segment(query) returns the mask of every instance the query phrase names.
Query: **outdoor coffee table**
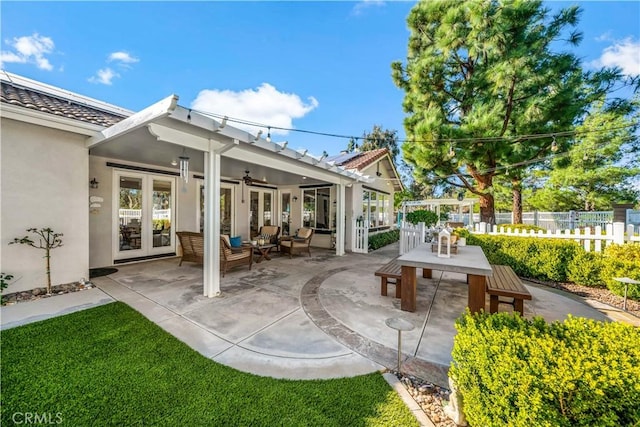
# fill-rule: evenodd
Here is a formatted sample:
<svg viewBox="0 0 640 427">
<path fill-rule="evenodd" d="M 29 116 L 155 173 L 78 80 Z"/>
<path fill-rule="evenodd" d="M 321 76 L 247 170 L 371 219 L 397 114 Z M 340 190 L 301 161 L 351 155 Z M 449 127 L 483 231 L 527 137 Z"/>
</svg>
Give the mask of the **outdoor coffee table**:
<svg viewBox="0 0 640 427">
<path fill-rule="evenodd" d="M 254 246 L 254 252 L 260 255 L 259 257 L 256 261 L 256 263 L 259 263 L 266 259 L 267 260 L 272 260 L 269 256 L 269 252 L 270 252 L 272 248 L 276 247 L 276 245 L 274 244 L 266 244 L 264 245 L 258 245 Z"/>
<path fill-rule="evenodd" d="M 430 278 L 433 270 L 453 272 L 467 274 L 468 282 L 468 307 L 473 314 L 485 309 L 486 276 L 493 276 L 493 270 L 480 246 L 466 246 L 458 247 L 458 253 L 449 258 L 439 257 L 431 248 L 431 244 L 427 243 L 417 247 L 397 258 L 396 262 L 401 265 L 401 310 L 413 312 L 416 310 L 416 268 L 423 268 L 423 277 Z"/>
</svg>

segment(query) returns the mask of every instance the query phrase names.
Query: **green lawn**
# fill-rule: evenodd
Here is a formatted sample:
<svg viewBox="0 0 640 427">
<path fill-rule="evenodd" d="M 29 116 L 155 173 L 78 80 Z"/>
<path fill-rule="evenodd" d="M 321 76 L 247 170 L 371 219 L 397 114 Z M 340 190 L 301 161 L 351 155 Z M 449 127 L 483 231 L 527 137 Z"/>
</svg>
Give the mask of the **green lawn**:
<svg viewBox="0 0 640 427">
<path fill-rule="evenodd" d="M 1 332 L 1 420 L 4 427 L 24 420 L 24 413 L 48 414 L 54 422 L 62 418 L 62 425 L 115 425 L 120 426 L 143 425 L 192 426 L 208 425 L 271 426 L 281 425 L 354 426 L 413 426 L 419 424 L 397 395 L 378 373 L 345 379 L 302 381 L 280 380 L 243 373 L 206 359 L 123 303 L 113 303 L 103 306 Z"/>
</svg>

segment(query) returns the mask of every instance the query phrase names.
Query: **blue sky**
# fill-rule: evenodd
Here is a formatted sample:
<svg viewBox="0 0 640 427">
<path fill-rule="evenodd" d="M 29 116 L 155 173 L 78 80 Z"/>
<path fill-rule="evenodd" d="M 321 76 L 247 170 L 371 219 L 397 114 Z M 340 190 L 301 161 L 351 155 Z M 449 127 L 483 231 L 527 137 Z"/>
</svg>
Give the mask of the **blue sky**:
<svg viewBox="0 0 640 427">
<path fill-rule="evenodd" d="M 269 125 L 346 135 L 360 136 L 375 124 L 397 131 L 404 138 L 402 102 L 404 93 L 392 84 L 390 63 L 395 60 L 405 60 L 409 33 L 405 20 L 414 2 L 361 1 L 297 2 L 24 2 L 2 1 L 1 6 L 1 33 L 2 69 L 136 111 L 174 93 L 180 96 L 179 104 Z M 548 2 L 553 9 L 577 3 L 584 9 L 579 28 L 585 35 L 581 45 L 575 51 L 588 69 L 593 64 L 619 65 L 627 74 L 640 75 L 640 2 Z M 280 135 L 272 130 L 273 140 L 288 140 L 291 148 L 308 148 L 310 153 L 320 155 L 324 150 L 334 155 L 346 147 L 347 140 L 292 132 Z"/>
</svg>

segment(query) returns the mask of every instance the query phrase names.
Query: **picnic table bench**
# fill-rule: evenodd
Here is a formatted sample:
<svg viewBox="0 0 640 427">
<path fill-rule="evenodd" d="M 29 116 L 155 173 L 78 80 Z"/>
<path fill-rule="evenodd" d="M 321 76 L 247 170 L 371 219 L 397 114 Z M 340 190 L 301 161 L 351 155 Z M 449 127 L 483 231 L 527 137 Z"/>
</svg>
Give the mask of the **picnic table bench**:
<svg viewBox="0 0 640 427">
<path fill-rule="evenodd" d="M 396 262 L 396 258 L 380 268 L 375 272 L 375 276 L 381 277 L 381 296 L 387 296 L 387 289 L 388 279 L 394 279 L 394 282 L 390 283 L 395 284 L 396 288 L 395 295 L 396 298 L 401 298 L 401 265 Z"/>
<path fill-rule="evenodd" d="M 518 311 L 523 317 L 524 313 L 524 300 L 532 300 L 532 296 L 515 273 L 509 266 L 503 265 L 492 265 L 493 276 L 487 278 L 486 292 L 490 295 L 490 313 L 494 313 L 498 312 L 498 307 L 499 303 L 505 303 L 513 305 L 515 311 Z M 506 301 L 500 300 L 501 295 L 503 297 L 509 297 L 513 299 L 512 301 Z"/>
</svg>

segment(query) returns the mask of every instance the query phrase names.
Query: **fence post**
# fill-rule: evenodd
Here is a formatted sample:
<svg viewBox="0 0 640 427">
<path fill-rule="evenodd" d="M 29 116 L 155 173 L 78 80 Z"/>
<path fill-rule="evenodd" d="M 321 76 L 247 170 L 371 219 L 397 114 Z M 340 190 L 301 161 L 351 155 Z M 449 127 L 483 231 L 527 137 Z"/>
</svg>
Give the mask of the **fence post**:
<svg viewBox="0 0 640 427">
<path fill-rule="evenodd" d="M 425 243 L 426 231 L 425 223 L 424 222 L 420 222 L 418 225 L 418 230 L 420 237 L 420 244 L 421 244 Z"/>
<path fill-rule="evenodd" d="M 532 213 L 534 213 L 534 225 L 537 226 L 539 225 L 539 218 L 538 211 L 536 210 Z"/>
<path fill-rule="evenodd" d="M 479 232 L 482 234 L 486 234 L 487 232 L 487 223 L 483 222 L 480 222 L 479 225 Z"/>
<path fill-rule="evenodd" d="M 616 244 L 624 244 L 625 242 L 624 236 L 625 228 L 625 223 L 623 222 L 614 222 L 613 225 L 613 243 Z"/>
<path fill-rule="evenodd" d="M 400 233 L 399 254 L 399 255 L 403 255 L 406 242 L 406 223 L 404 220 L 401 222 Z"/>
</svg>

